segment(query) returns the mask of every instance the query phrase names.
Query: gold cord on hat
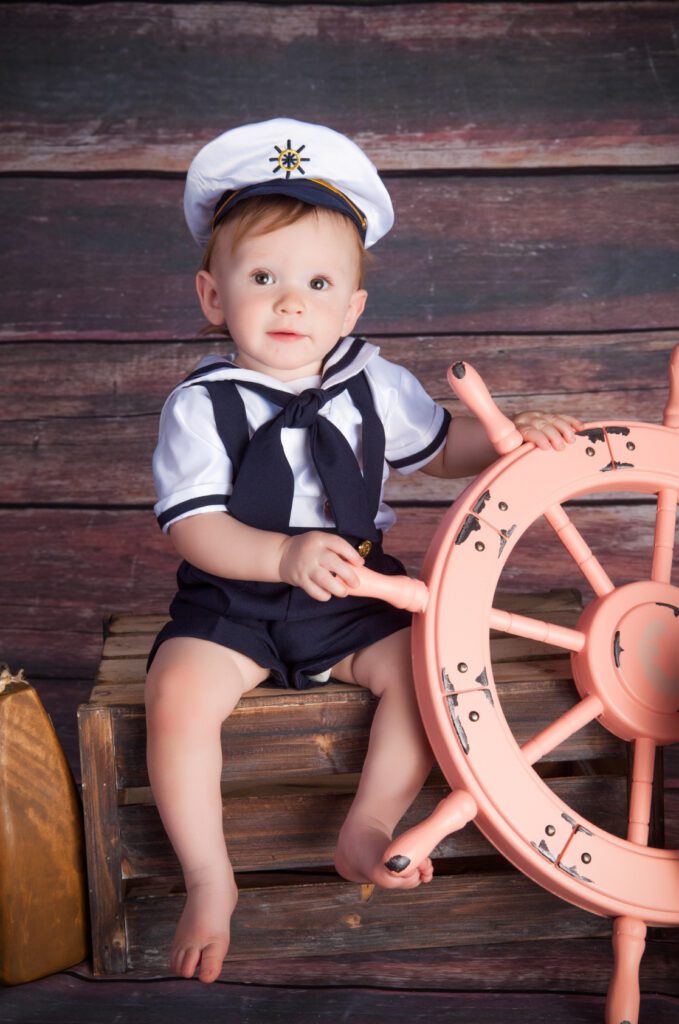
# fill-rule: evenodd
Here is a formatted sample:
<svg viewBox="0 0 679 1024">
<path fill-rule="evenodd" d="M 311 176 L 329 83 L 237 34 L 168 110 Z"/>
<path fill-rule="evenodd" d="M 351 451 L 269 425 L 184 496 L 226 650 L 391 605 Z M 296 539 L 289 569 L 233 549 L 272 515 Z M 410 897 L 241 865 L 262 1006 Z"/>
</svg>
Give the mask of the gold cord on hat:
<svg viewBox="0 0 679 1024">
<path fill-rule="evenodd" d="M 242 190 L 242 188 L 230 192 L 227 196 L 217 207 L 213 216 L 211 224 L 211 231 L 214 231 L 218 219 L 226 207 Z"/>
<path fill-rule="evenodd" d="M 341 190 L 322 179 L 308 178 L 304 181 L 315 183 L 329 190 L 341 198 L 348 207 L 352 210 L 359 221 L 364 231 L 367 229 L 367 221 L 361 210 L 351 202 L 348 198 Z M 219 204 L 214 213 L 211 224 L 211 231 L 214 231 L 217 223 L 226 208 L 243 190 L 242 188 L 231 191 Z"/>
<path fill-rule="evenodd" d="M 363 229 L 365 230 L 367 226 L 367 221 L 361 210 L 353 204 L 343 192 L 329 183 L 321 179 L 308 178 L 305 180 L 314 182 L 326 188 L 339 196 L 353 211 L 359 220 Z"/>
</svg>

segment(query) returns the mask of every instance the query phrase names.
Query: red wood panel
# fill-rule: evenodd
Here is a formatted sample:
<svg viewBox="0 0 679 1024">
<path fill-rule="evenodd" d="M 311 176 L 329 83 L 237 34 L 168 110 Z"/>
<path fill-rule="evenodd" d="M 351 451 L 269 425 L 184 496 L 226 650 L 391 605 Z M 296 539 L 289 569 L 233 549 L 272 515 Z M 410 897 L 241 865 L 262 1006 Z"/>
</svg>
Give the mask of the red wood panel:
<svg viewBox="0 0 679 1024">
<path fill-rule="evenodd" d="M 368 280 L 370 298 L 359 328 L 370 333 L 582 332 L 674 328 L 679 324 L 679 174 L 631 174 L 623 175 L 417 177 L 389 180 L 397 217 L 395 229 L 378 245 Z M 7 178 L 0 180 L 0 214 L 12 243 L 0 253 L 4 306 L 0 339 L 188 339 L 203 325 L 192 281 L 200 256 L 183 222 L 181 180 L 117 179 Z"/>
<path fill-rule="evenodd" d="M 23 666 L 30 676 L 94 677 L 101 651 L 101 620 L 112 611 L 165 612 L 174 593 L 174 574 L 179 561 L 168 538 L 161 534 L 150 511 L 123 510 L 113 511 L 53 509 L 5 510 L 0 513 L 0 573 L 3 583 L 0 649 L 14 671 Z M 616 584 L 648 577 L 654 517 L 651 504 L 625 505 L 585 504 L 569 509 L 572 518 Z M 547 525 L 543 521 L 530 528 L 511 556 L 499 589 L 522 591 L 574 586 L 587 593 L 586 583 Z M 436 507 L 399 508 L 400 520 L 388 536 L 387 548 L 402 558 L 410 574 L 415 574 L 443 510 Z"/>
<path fill-rule="evenodd" d="M 1 170 L 141 170 L 184 171 L 198 144 L 233 125 L 292 113 L 304 121 L 321 121 L 354 136 L 382 169 L 670 164 L 677 162 L 679 81 L 675 51 L 679 12 L 670 2 L 598 4 L 432 3 L 396 5 L 214 3 L 210 4 L 3 4 L 0 8 L 0 57 L 8 78 Z"/>
<path fill-rule="evenodd" d="M 98 343 L 8 343 L 0 349 L 0 471 L 7 495 L 14 504 L 89 504 L 99 507 L 135 504 L 150 505 L 156 500 L 151 473 L 151 456 L 157 440 L 159 412 L 167 395 L 205 353 L 228 351 L 229 345 L 205 339 L 190 343 L 145 344 Z M 511 415 L 529 407 L 568 412 L 586 419 L 621 417 L 660 422 L 667 395 L 667 369 L 673 338 L 662 332 L 626 336 L 522 337 L 429 337 L 374 339 L 385 356 L 413 370 L 430 393 L 456 414 L 465 412 L 452 395 L 446 380 L 447 365 L 463 357 L 481 372 L 504 411 Z M 388 489 L 388 501 L 449 501 L 462 489 L 460 481 L 441 481 L 420 473 L 406 477 L 393 472 Z"/>
</svg>

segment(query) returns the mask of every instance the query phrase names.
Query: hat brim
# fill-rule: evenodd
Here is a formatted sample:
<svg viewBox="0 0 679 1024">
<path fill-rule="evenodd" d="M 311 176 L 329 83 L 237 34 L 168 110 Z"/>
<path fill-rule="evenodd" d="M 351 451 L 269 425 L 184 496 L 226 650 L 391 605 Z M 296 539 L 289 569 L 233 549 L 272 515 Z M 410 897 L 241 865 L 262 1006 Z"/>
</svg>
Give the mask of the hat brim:
<svg viewBox="0 0 679 1024">
<path fill-rule="evenodd" d="M 342 192 L 337 187 L 318 179 L 295 180 L 267 180 L 235 190 L 226 190 L 215 206 L 215 211 L 212 222 L 212 231 L 238 203 L 257 195 L 273 194 L 286 195 L 312 206 L 321 206 L 341 213 L 349 217 L 355 225 L 363 242 L 366 238 L 367 219 L 364 213 Z"/>
</svg>

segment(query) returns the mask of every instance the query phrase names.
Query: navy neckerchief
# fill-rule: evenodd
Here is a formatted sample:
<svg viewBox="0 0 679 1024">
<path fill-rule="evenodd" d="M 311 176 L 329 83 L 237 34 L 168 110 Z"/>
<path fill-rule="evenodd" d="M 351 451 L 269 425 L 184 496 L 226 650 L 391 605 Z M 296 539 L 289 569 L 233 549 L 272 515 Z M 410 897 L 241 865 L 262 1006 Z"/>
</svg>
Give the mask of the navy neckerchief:
<svg viewBox="0 0 679 1024">
<path fill-rule="evenodd" d="M 281 443 L 281 429 L 308 428 L 312 458 L 330 504 L 331 513 L 340 534 L 376 541 L 381 537 L 374 523 L 380 500 L 385 443 L 384 429 L 375 409 L 371 391 L 364 374 L 360 373 L 329 388 L 310 388 L 297 395 L 254 381 L 237 379 L 197 382 L 207 389 L 212 401 L 217 429 L 232 462 L 234 473 L 233 491 L 228 500 L 228 513 L 256 528 L 287 533 L 294 492 L 294 477 Z M 347 389 L 362 418 L 363 473 L 349 443 L 336 426 L 318 412 L 326 403 Z M 249 437 L 244 406 L 236 386 L 259 393 L 281 410 Z"/>
</svg>

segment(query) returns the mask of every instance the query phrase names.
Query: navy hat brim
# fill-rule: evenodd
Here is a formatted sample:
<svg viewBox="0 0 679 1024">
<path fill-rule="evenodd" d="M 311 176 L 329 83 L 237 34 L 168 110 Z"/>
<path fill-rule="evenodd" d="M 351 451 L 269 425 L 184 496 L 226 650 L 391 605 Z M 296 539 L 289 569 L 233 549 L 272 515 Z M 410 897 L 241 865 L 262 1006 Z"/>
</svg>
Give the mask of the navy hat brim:
<svg viewBox="0 0 679 1024">
<path fill-rule="evenodd" d="M 349 217 L 355 225 L 363 242 L 365 243 L 367 224 L 365 214 L 347 196 L 334 186 L 319 179 L 287 180 L 283 179 L 259 182 L 239 189 L 225 191 L 215 206 L 215 211 L 212 223 L 213 231 L 238 203 L 257 195 L 273 194 L 286 195 L 312 206 L 321 206 L 341 213 Z"/>
</svg>

